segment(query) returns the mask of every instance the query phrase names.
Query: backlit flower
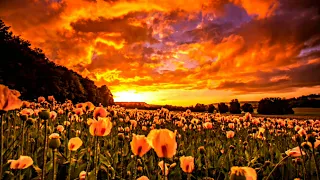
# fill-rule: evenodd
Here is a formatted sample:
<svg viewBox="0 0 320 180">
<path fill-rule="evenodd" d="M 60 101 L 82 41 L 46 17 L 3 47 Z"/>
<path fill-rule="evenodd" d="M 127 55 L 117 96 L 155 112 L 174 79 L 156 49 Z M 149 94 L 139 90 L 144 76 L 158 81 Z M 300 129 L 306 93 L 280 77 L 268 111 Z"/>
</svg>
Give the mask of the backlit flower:
<svg viewBox="0 0 320 180">
<path fill-rule="evenodd" d="M 90 134 L 94 136 L 106 136 L 110 134 L 112 127 L 112 123 L 110 119 L 111 118 L 99 118 L 99 120 L 98 121 L 94 120 L 90 126 L 89 129 Z"/>
<path fill-rule="evenodd" d="M 8 111 L 11 110 L 17 109 L 21 107 L 22 106 L 22 102 L 18 97 L 14 95 L 10 89 L 6 86 L 0 84 L 0 110 Z"/>
<path fill-rule="evenodd" d="M 93 113 L 93 117 L 96 119 L 99 117 L 106 117 L 107 116 L 107 112 L 105 108 L 101 107 L 96 107 Z"/>
<path fill-rule="evenodd" d="M 25 169 L 29 167 L 33 164 L 33 161 L 31 157 L 27 156 L 19 156 L 21 157 L 17 160 L 8 160 L 8 163 L 11 163 L 10 166 L 11 169 Z"/>
<path fill-rule="evenodd" d="M 180 157 L 180 166 L 182 170 L 186 173 L 192 173 L 192 172 L 194 169 L 194 157 L 190 156 L 184 156 Z"/>
<path fill-rule="evenodd" d="M 143 135 L 137 135 L 133 134 L 132 140 L 130 144 L 131 145 L 131 149 L 134 155 L 140 156 L 141 157 L 150 150 L 151 147 L 147 141 L 147 138 Z"/>
<path fill-rule="evenodd" d="M 177 145 L 176 140 L 176 134 L 173 132 L 167 129 L 161 129 L 159 130 L 151 130 L 147 137 L 148 139 L 148 141 L 151 146 L 155 151 L 156 152 L 158 157 L 162 157 L 171 158 L 176 154 Z"/>
<path fill-rule="evenodd" d="M 72 151 L 75 151 L 81 147 L 83 143 L 81 139 L 78 137 L 73 137 L 75 138 L 71 138 L 68 143 L 68 149 Z"/>
<path fill-rule="evenodd" d="M 235 132 L 233 131 L 227 131 L 226 134 L 227 138 L 233 138 L 235 134 Z"/>
<path fill-rule="evenodd" d="M 302 152 L 302 155 L 305 155 L 305 152 L 301 150 L 300 152 L 300 148 L 298 146 L 296 147 L 288 150 L 284 153 L 291 157 L 300 157 L 301 155 Z"/>
<path fill-rule="evenodd" d="M 239 167 L 233 166 L 235 167 L 231 167 L 230 180 L 244 179 L 249 180 L 257 180 L 257 174 L 255 170 L 253 168 L 249 167 Z"/>
</svg>

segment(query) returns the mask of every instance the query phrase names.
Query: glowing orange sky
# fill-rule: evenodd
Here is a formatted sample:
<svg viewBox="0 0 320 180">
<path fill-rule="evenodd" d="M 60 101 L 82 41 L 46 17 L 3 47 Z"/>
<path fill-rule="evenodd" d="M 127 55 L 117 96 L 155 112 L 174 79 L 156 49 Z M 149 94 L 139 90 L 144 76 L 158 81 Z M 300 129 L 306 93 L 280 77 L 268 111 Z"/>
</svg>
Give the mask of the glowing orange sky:
<svg viewBox="0 0 320 180">
<path fill-rule="evenodd" d="M 6 24 L 11 26 L 13 32 L 30 41 L 34 47 L 42 48 L 50 60 L 67 67 L 95 81 L 97 85 L 107 84 L 115 96 L 115 101 L 143 101 L 153 104 L 191 105 L 197 103 L 210 103 L 222 101 L 230 101 L 233 97 L 242 100 L 257 100 L 267 96 L 291 97 L 320 92 L 320 25 L 319 4 L 312 0 L 299 1 L 283 0 L 197 0 L 160 0 L 76 0 L 2 0 L 0 4 L 0 16 Z"/>
</svg>

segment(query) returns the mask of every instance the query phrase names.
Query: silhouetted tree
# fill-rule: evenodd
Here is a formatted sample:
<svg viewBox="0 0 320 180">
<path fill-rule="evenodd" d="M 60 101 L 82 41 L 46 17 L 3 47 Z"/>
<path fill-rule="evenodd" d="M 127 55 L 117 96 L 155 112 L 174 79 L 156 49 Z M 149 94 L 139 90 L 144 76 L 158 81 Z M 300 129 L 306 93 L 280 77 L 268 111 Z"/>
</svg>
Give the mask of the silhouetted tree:
<svg viewBox="0 0 320 180">
<path fill-rule="evenodd" d="M 224 103 L 219 103 L 218 105 L 218 109 L 220 113 L 225 113 L 229 111 L 229 110 L 228 106 Z"/>
<path fill-rule="evenodd" d="M 247 103 L 243 104 L 241 108 L 243 110 L 241 111 L 253 113 L 254 111 L 253 107 L 250 103 Z"/>
<path fill-rule="evenodd" d="M 216 109 L 214 105 L 213 104 L 209 104 L 211 105 L 208 105 L 208 113 L 213 113 Z"/>
<path fill-rule="evenodd" d="M 258 109 L 258 113 L 261 114 L 275 114 L 279 115 L 284 114 L 293 114 L 294 112 L 291 105 L 290 105 L 288 100 L 279 98 L 265 98 L 259 101 Z"/>
<path fill-rule="evenodd" d="M 233 99 L 230 103 L 230 110 L 229 110 L 231 114 L 241 114 L 240 104 L 238 100 L 239 99 Z"/>
<path fill-rule="evenodd" d="M 32 49 L 30 42 L 22 39 L 18 36 L 15 36 L 9 31 L 10 27 L 6 26 L 2 20 L 0 20 L 0 52 L 1 56 L 0 65 L 0 83 L 8 86 L 13 89 L 19 90 L 21 93 L 21 98 L 27 100 L 31 100 L 35 99 L 39 96 L 45 96 L 54 95 L 55 99 L 61 102 L 65 101 L 65 99 L 69 99 L 76 103 L 81 102 L 90 101 L 97 105 L 101 102 L 104 106 L 114 104 L 112 94 L 106 85 L 99 88 L 95 86 L 93 81 L 84 78 L 75 72 L 70 70 L 65 67 L 56 65 L 56 64 L 48 60 L 42 50 L 38 48 Z"/>
</svg>

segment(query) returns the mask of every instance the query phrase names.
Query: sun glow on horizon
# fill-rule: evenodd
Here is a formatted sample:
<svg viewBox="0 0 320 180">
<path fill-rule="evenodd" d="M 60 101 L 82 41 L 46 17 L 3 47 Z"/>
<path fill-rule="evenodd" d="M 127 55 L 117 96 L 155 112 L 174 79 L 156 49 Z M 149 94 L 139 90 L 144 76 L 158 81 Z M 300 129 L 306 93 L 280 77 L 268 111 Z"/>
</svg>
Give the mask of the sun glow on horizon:
<svg viewBox="0 0 320 180">
<path fill-rule="evenodd" d="M 148 98 L 144 95 L 140 93 L 138 93 L 134 91 L 123 91 L 119 92 L 115 92 L 114 95 L 114 101 L 117 102 L 145 102 L 147 99 Z"/>
</svg>

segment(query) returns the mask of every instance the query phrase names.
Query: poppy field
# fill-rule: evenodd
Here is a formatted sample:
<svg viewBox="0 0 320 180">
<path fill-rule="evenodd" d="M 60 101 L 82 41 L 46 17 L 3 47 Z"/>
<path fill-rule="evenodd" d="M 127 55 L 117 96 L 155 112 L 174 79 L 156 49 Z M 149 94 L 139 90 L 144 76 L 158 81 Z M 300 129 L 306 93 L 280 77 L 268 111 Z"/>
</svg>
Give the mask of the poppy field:
<svg viewBox="0 0 320 180">
<path fill-rule="evenodd" d="M 171 112 L 164 108 L 154 111 L 128 110 L 118 106 L 94 106 L 91 102 L 87 102 L 74 104 L 68 100 L 63 103 L 57 103 L 53 96 L 45 97 L 39 97 L 36 102 L 23 101 L 19 99 L 20 93 L 0 84 L 1 148 L 0 179 L 84 180 L 99 179 L 103 180 L 120 179 L 156 180 L 160 179 L 177 180 L 181 179 L 194 180 L 206 179 L 225 180 L 288 179 L 319 179 L 319 137 L 320 121 L 316 119 L 307 119 L 303 120 L 260 117 L 253 117 L 248 113 L 242 116 L 201 113 L 195 113 L 188 110 L 184 112 Z"/>
</svg>

